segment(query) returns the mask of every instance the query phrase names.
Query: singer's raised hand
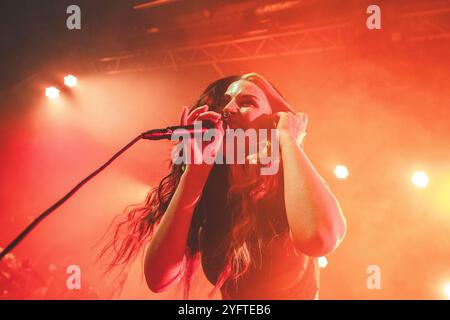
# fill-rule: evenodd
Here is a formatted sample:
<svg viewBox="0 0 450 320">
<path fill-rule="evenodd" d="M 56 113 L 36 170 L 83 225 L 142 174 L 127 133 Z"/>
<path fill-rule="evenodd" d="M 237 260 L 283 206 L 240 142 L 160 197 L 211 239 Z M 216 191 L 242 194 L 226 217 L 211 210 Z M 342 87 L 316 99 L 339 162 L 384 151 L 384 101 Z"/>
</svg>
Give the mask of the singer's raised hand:
<svg viewBox="0 0 450 320">
<path fill-rule="evenodd" d="M 302 113 L 300 112 L 295 114 L 290 112 L 279 112 L 274 115 L 278 120 L 277 128 L 279 132 L 280 139 L 280 143 L 283 144 L 283 140 L 288 139 L 293 139 L 299 147 L 303 145 L 303 141 L 306 135 L 306 129 L 308 122 L 308 117 L 306 113 Z"/>
<path fill-rule="evenodd" d="M 186 170 L 193 171 L 201 177 L 207 177 L 213 165 L 212 163 L 205 163 L 205 157 L 208 156 L 209 158 L 214 160 L 221 146 L 224 133 L 221 117 L 219 113 L 212 111 L 208 111 L 209 107 L 207 105 L 194 108 L 190 113 L 187 107 L 184 107 L 181 117 L 181 125 L 191 125 L 198 122 L 207 121 L 214 123 L 214 139 L 210 141 L 203 140 L 198 142 L 195 138 L 190 140 L 191 155 L 202 158 L 194 162 L 194 157 L 190 157 L 192 161 L 187 161 L 186 166 Z M 209 151 L 209 155 L 205 153 Z"/>
<path fill-rule="evenodd" d="M 219 113 L 212 111 L 208 111 L 209 107 L 207 105 L 196 108 L 195 108 L 190 114 L 187 107 L 184 107 L 181 119 L 181 125 L 188 125 L 193 124 L 198 121 L 210 121 L 216 124 L 220 121 L 220 119 L 221 115 Z"/>
</svg>

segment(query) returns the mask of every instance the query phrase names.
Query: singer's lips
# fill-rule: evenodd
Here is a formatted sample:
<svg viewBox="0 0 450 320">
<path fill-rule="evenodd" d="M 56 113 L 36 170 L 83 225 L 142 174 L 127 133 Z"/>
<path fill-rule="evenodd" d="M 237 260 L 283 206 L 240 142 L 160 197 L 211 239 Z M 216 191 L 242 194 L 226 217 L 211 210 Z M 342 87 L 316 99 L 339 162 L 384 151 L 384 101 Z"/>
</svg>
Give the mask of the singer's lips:
<svg viewBox="0 0 450 320">
<path fill-rule="evenodd" d="M 240 121 L 234 117 L 235 118 L 230 117 L 225 120 L 224 123 L 225 128 L 230 128 L 235 129 L 240 128 L 244 128 L 244 127 Z"/>
</svg>

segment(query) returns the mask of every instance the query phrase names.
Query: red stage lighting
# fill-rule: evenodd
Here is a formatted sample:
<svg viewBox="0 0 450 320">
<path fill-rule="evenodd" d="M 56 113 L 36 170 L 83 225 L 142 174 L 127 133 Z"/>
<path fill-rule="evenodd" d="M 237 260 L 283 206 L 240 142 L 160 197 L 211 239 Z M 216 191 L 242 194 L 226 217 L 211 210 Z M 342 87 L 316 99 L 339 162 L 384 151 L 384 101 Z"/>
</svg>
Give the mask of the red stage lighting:
<svg viewBox="0 0 450 320">
<path fill-rule="evenodd" d="M 334 172 L 335 176 L 339 179 L 346 179 L 348 177 L 349 173 L 347 167 L 343 165 L 337 165 L 334 170 Z"/>
<path fill-rule="evenodd" d="M 428 185 L 429 181 L 429 177 L 428 176 L 425 172 L 421 171 L 417 171 L 412 175 L 411 180 L 414 185 L 419 188 L 424 188 Z"/>
<path fill-rule="evenodd" d="M 64 84 L 68 87 L 72 88 L 76 86 L 78 82 L 78 80 L 75 76 L 71 75 L 68 75 L 64 77 Z"/>
<path fill-rule="evenodd" d="M 48 87 L 47 89 L 46 87 L 45 94 L 48 99 L 53 100 L 59 97 L 60 93 L 60 92 L 57 88 L 53 87 Z"/>
<path fill-rule="evenodd" d="M 328 262 L 327 258 L 323 256 L 324 257 L 320 257 L 319 256 L 318 261 L 319 268 L 325 268 L 327 266 Z"/>
<path fill-rule="evenodd" d="M 448 298 L 450 301 L 450 282 L 445 284 L 444 285 L 444 294 L 447 300 Z"/>
</svg>

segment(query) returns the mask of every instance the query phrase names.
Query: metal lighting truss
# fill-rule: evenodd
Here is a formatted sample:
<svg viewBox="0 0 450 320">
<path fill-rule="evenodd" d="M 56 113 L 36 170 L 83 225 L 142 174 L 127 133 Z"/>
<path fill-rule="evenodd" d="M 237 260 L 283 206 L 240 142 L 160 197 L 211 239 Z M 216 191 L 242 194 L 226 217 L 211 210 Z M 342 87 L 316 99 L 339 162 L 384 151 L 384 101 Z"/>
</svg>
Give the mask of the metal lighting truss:
<svg viewBox="0 0 450 320">
<path fill-rule="evenodd" d="M 219 63 L 251 59 L 286 56 L 309 52 L 320 52 L 341 49 L 353 43 L 354 35 L 365 25 L 350 23 L 343 23 L 311 28 L 304 28 L 304 26 L 293 27 L 293 30 L 203 44 L 191 45 L 170 49 L 156 51 L 150 48 L 136 50 L 124 54 L 98 59 L 95 64 L 97 71 L 110 74 L 151 70 L 168 68 L 175 69 L 186 66 L 211 65 L 220 73 Z M 438 8 L 413 11 L 397 15 L 394 20 L 390 22 L 393 31 L 392 38 L 400 37 L 404 41 L 420 41 L 450 38 L 450 4 Z M 403 34 L 395 32 L 396 26 Z"/>
</svg>

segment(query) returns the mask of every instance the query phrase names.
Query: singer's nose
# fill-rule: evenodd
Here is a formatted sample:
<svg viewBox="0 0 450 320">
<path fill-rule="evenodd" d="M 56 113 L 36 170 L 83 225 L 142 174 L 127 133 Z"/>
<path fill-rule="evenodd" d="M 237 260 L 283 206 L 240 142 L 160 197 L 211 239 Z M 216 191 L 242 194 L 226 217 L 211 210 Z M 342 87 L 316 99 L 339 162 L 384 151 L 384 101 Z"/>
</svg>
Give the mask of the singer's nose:
<svg viewBox="0 0 450 320">
<path fill-rule="evenodd" d="M 224 117 L 226 118 L 231 114 L 237 113 L 239 109 L 234 100 L 232 100 L 223 108 L 222 112 Z"/>
</svg>

